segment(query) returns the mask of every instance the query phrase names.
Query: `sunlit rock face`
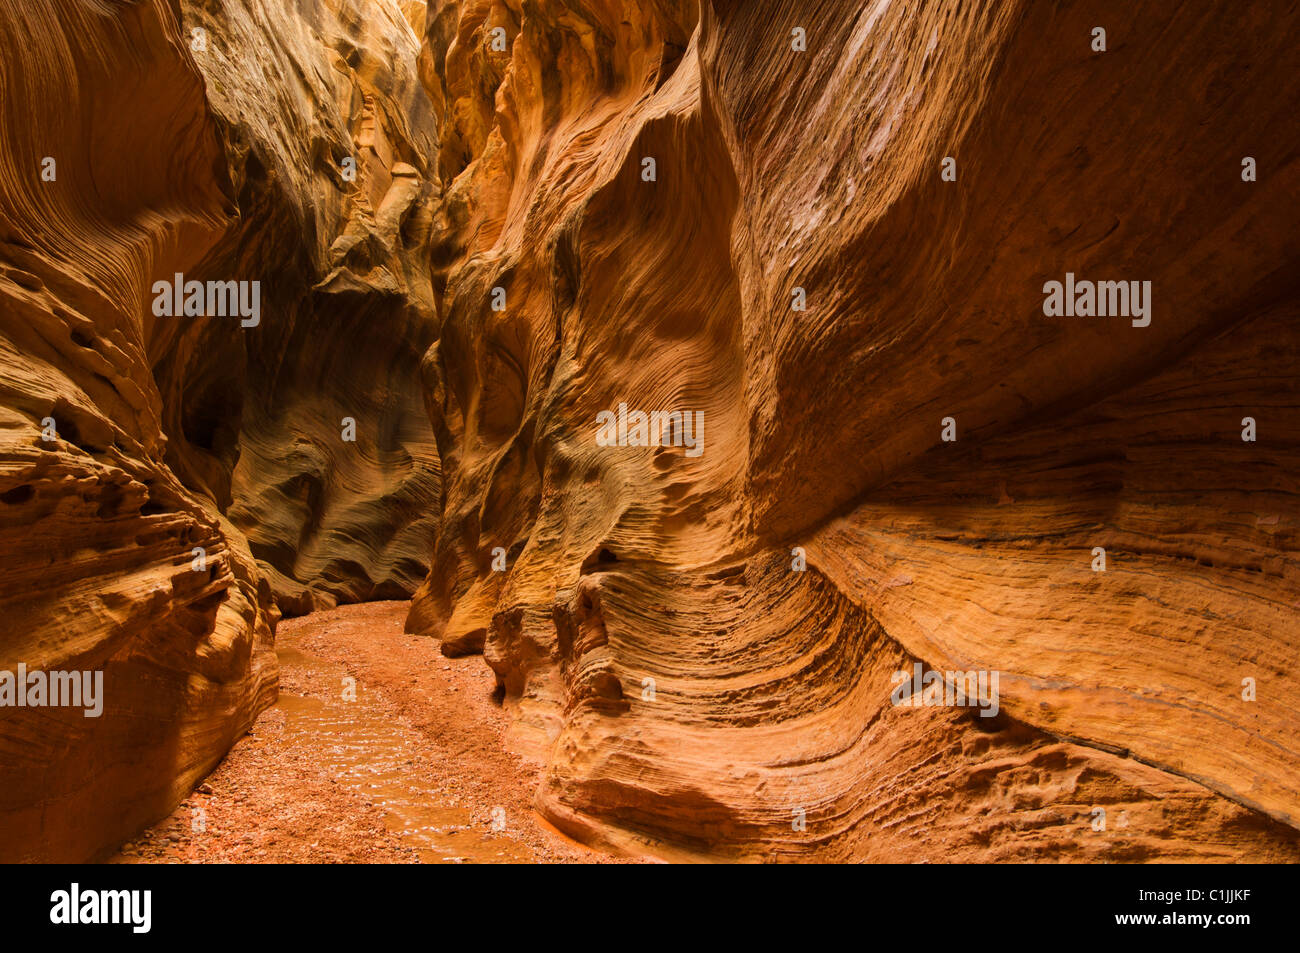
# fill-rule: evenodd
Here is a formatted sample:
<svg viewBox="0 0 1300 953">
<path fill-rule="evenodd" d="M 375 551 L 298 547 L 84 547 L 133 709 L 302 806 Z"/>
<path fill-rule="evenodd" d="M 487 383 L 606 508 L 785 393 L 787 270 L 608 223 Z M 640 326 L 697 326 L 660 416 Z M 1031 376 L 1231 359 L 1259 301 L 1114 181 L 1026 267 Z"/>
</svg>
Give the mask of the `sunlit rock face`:
<svg viewBox="0 0 1300 953">
<path fill-rule="evenodd" d="M 82 860 L 112 845 L 174 807 L 275 697 L 273 627 L 281 611 L 410 592 L 425 573 L 439 491 L 436 449 L 418 383 L 419 360 L 435 336 L 428 244 L 433 115 L 416 73 L 418 41 L 396 3 L 374 0 L 183 3 L 92 0 L 0 0 L 0 579 L 0 670 L 102 672 L 102 712 L 86 718 L 86 707 L 0 707 L 0 859 Z M 253 317 L 161 315 L 156 285 L 181 274 L 185 281 L 258 282 L 260 308 Z"/>
<path fill-rule="evenodd" d="M 432 1 L 419 66 L 440 123 L 431 264 L 441 330 L 423 368 L 446 484 L 432 569 L 407 622 L 456 653 L 483 651 L 516 718 L 518 743 L 547 764 L 539 809 L 576 837 L 676 857 L 970 860 L 1300 859 L 1300 720 L 1296 468 L 1300 458 L 1295 137 L 1300 78 L 1284 65 L 1300 12 L 1106 3 L 538 3 Z M 702 449 L 601 445 L 599 420 L 618 408 L 703 414 Z M 1151 282 L 1142 314 L 1045 314 L 1045 284 L 1076 279 Z M 899 704 L 899 676 L 922 670 L 997 674 L 997 705 Z"/>
</svg>

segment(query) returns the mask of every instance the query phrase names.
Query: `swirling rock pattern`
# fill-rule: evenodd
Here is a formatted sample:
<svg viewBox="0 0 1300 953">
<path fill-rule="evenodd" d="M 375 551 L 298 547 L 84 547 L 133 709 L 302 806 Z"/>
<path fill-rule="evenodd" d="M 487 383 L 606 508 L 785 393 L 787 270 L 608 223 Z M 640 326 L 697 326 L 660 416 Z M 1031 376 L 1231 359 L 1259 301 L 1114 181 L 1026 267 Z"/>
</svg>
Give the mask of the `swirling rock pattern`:
<svg viewBox="0 0 1300 953">
<path fill-rule="evenodd" d="M 432 114 L 417 75 L 418 40 L 397 4 L 370 0 L 174 3 L 157 0 L 4 0 L 0 10 L 0 415 L 0 605 L 6 617 L 0 668 L 104 672 L 103 713 L 88 719 L 80 708 L 5 708 L 0 719 L 0 859 L 81 860 L 113 845 L 174 807 L 275 697 L 273 630 L 278 615 L 342 601 L 409 594 L 424 576 L 438 498 L 438 458 L 418 381 L 420 359 L 435 334 L 428 259 Z M 236 317 L 156 317 L 153 285 L 178 273 L 188 280 L 261 281 L 261 321 L 246 329 Z M 342 441 L 344 416 L 354 422 L 356 443 Z"/>
<path fill-rule="evenodd" d="M 1290 129 L 1300 83 L 1282 64 L 1300 9 L 1128 3 L 567 2 L 563 3 L 431 2 L 420 69 L 442 123 L 433 264 L 442 325 L 424 368 L 446 484 L 433 565 L 407 626 L 440 637 L 448 654 L 482 650 L 517 721 L 517 742 L 548 765 L 538 807 L 560 827 L 585 840 L 676 857 L 974 860 L 1300 859 L 1297 505 L 1297 150 Z M 1152 282 L 1152 321 L 1044 315 L 1043 285 L 1064 276 Z M 998 671 L 1001 711 L 891 705 L 893 674 L 918 662 L 941 671 Z M 618 407 L 703 412 L 705 448 L 599 446 L 596 415 Z M 1243 417 L 1258 421 L 1258 440 L 1242 440 Z M 1266 172 L 1243 180 L 1243 156 Z"/>
<path fill-rule="evenodd" d="M 869 0 L 563 0 L 0 0 L 0 589 L 2 670 L 103 671 L 103 717 L 72 708 L 3 708 L 0 720 L 0 860 L 89 858 L 172 808 L 274 697 L 273 631 L 280 614 L 415 592 L 407 629 L 439 638 L 447 654 L 481 652 L 514 719 L 514 744 L 546 765 L 537 808 L 580 840 L 670 858 L 881 860 L 1300 860 L 1300 589 L 1295 472 L 1300 462 L 1296 115 L 1300 81 L 1289 67 L 1300 4 Z M 1065 277 L 1150 282 L 1150 322 L 1045 314 L 1044 284 Z M 259 281 L 261 320 L 165 317 L 152 309 L 155 281 Z M 999 676 L 998 708 L 898 704 L 897 674 L 916 667 Z M 691 414 L 692 445 L 607 445 L 597 423 L 618 408 Z"/>
<path fill-rule="evenodd" d="M 439 492 L 438 459 L 419 384 L 419 363 L 436 330 L 429 273 L 430 165 L 435 156 L 431 107 L 416 75 L 417 40 L 396 4 L 345 0 L 309 5 L 230 0 L 184 7 L 184 26 L 213 38 L 194 57 L 205 78 L 210 107 L 226 145 L 242 220 L 194 269 L 196 278 L 260 278 L 267 318 L 253 330 L 226 323 L 164 322 L 154 341 L 153 362 L 174 417 L 167 421 L 178 469 L 209 488 L 247 538 L 284 611 L 297 614 L 344 601 L 408 596 L 425 576 Z M 344 440 L 347 419 L 355 424 L 355 442 Z"/>
</svg>

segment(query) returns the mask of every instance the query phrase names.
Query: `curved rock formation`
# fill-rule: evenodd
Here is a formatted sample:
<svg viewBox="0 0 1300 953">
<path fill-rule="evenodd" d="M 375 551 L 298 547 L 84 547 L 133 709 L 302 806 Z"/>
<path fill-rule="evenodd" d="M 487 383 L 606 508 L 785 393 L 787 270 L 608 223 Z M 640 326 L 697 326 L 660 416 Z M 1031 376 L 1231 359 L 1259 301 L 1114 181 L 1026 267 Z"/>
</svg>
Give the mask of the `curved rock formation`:
<svg viewBox="0 0 1300 953">
<path fill-rule="evenodd" d="M 8 622 L 0 671 L 102 673 L 101 712 L 88 718 L 83 707 L 0 708 L 0 859 L 80 860 L 116 843 L 174 807 L 275 697 L 272 629 L 280 611 L 409 593 L 424 575 L 438 493 L 438 460 L 418 384 L 419 360 L 434 334 L 428 243 L 432 115 L 416 74 L 417 40 L 395 3 L 345 0 L 303 8 L 292 2 L 184 4 L 90 0 L 0 1 L 0 348 L 0 413 L 0 602 Z M 257 316 L 159 316 L 155 282 L 260 282 Z M 350 417 L 356 442 L 342 439 Z"/>
<path fill-rule="evenodd" d="M 224 140 L 242 221 L 193 270 L 196 279 L 260 279 L 266 320 L 249 330 L 238 323 L 155 321 L 150 355 L 172 416 L 166 422 L 176 467 L 229 507 L 230 520 L 245 533 L 285 612 L 299 613 L 345 601 L 406 596 L 424 578 L 439 489 L 437 455 L 419 387 L 419 363 L 436 330 L 428 262 L 433 116 L 415 71 L 418 44 L 396 4 L 338 0 L 303 11 L 297 3 L 228 0 L 184 7 L 185 27 L 210 39 L 194 57 L 205 78 L 210 108 Z"/>
<path fill-rule="evenodd" d="M 576 837 L 678 856 L 946 859 L 1299 859 L 1296 502 L 1296 211 L 1297 151 L 1288 131 L 1300 84 L 1282 64 L 1299 14 L 1133 4 L 724 2 L 588 3 L 432 2 L 421 69 L 444 126 L 433 261 L 443 327 L 426 363 L 447 494 L 432 571 L 407 626 L 440 637 L 449 654 L 482 649 L 519 721 L 519 741 L 549 763 L 539 808 Z M 1150 281 L 1150 318 L 1046 316 L 1046 282 L 1079 279 Z M 1001 707 L 991 718 L 965 707 L 893 705 L 895 672 L 997 672 Z M 599 445 L 598 416 L 618 408 L 702 413 L 704 449 Z M 1258 422 L 1258 440 L 1241 439 L 1246 416 Z"/>
<path fill-rule="evenodd" d="M 103 674 L 102 709 L 0 704 L 0 859 L 84 860 L 172 808 L 273 698 L 276 619 L 338 602 L 415 595 L 407 627 L 490 664 L 520 747 L 546 764 L 538 809 L 580 840 L 672 858 L 880 860 L 1300 860 L 1300 573 L 1295 470 L 1300 462 L 1296 112 L 1300 89 L 1289 55 L 1300 7 L 1098 2 L 819 0 L 319 0 L 0 0 L 0 610 L 0 703 L 18 670 Z M 209 294 L 188 312 L 187 281 Z"/>
</svg>

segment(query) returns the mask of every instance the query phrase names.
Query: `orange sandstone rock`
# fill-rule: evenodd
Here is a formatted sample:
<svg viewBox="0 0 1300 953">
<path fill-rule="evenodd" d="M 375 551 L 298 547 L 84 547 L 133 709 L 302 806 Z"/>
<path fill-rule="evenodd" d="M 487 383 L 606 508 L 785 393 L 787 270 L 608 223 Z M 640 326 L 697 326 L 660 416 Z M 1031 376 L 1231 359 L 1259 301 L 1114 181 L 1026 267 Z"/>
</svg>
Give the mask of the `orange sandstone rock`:
<svg viewBox="0 0 1300 953">
<path fill-rule="evenodd" d="M 273 628 L 280 611 L 409 593 L 424 574 L 438 492 L 438 460 L 418 384 L 418 363 L 434 334 L 428 251 L 432 115 L 416 74 L 417 40 L 394 2 L 114 3 L 67 0 L 0 1 L 0 576 L 5 632 L 0 638 L 0 669 L 103 673 L 103 712 L 96 718 L 70 707 L 0 707 L 0 860 L 84 860 L 170 811 L 275 697 Z M 178 274 L 195 281 L 260 282 L 261 320 L 247 327 L 237 318 L 157 316 L 154 285 Z M 356 443 L 342 441 L 344 416 L 354 420 Z"/>
<path fill-rule="evenodd" d="M 0 0 L 0 548 L 1 668 L 103 672 L 105 710 L 0 706 L 0 859 L 86 859 L 170 810 L 273 698 L 275 619 L 340 602 L 415 594 L 407 629 L 439 638 L 447 654 L 482 653 L 514 722 L 514 743 L 546 766 L 536 805 L 550 822 L 580 840 L 688 860 L 1300 860 L 1297 507 L 1296 114 L 1300 82 L 1288 68 L 1298 9 L 1102 3 L 512 0 L 214 0 Z M 258 320 L 164 314 L 153 299 L 178 273 L 186 282 L 258 282 Z M 943 704 L 968 675 L 998 695 L 982 706 Z"/>
<path fill-rule="evenodd" d="M 433 262 L 442 326 L 425 368 L 444 470 L 445 499 L 431 575 L 417 596 L 407 627 L 441 637 L 448 653 L 482 650 L 517 721 L 518 743 L 549 764 L 538 806 L 560 828 L 583 839 L 683 857 L 910 860 L 1300 860 L 1297 507 L 1296 157 L 1292 124 L 1300 83 L 1282 65 L 1298 12 L 1122 4 L 701 2 L 589 3 L 432 2 L 420 69 L 443 122 Z M 619 407 L 704 413 L 704 453 L 690 458 L 681 447 L 600 446 L 598 416 Z M 916 661 L 941 671 L 1000 673 L 1000 711 L 892 705 L 891 690 Z M 1046 315 L 1044 284 L 1065 277 L 1150 283 L 1149 318 Z M 1243 180 L 1243 156 L 1269 174 Z M 1095 26 L 1107 29 L 1108 50 L 1093 51 Z M 1258 440 L 1243 441 L 1244 417 L 1259 423 Z"/>
</svg>

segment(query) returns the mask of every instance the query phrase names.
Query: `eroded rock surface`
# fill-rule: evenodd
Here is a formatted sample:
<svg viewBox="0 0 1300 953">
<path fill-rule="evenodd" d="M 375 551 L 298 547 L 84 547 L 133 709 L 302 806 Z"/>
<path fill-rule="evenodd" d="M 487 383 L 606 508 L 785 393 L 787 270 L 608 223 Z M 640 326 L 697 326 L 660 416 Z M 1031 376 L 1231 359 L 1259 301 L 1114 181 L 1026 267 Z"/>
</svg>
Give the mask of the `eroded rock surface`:
<svg viewBox="0 0 1300 953">
<path fill-rule="evenodd" d="M 274 697 L 273 631 L 280 614 L 416 593 L 406 627 L 491 665 L 520 749 L 546 765 L 536 807 L 578 839 L 673 858 L 934 860 L 1300 860 L 1300 567 L 1297 563 L 1298 309 L 1295 5 L 872 1 L 590 0 L 0 0 L 0 610 L 0 668 L 103 672 L 103 717 L 74 708 L 0 708 L 0 859 L 85 859 L 170 811 Z M 1150 282 L 1146 318 L 1046 315 L 1045 282 L 1078 279 Z M 258 281 L 258 318 L 158 314 L 155 282 Z M 897 705 L 897 674 L 924 671 L 997 673 L 997 706 Z M 598 421 L 621 408 L 690 414 L 690 440 L 671 446 L 604 446 Z"/>
<path fill-rule="evenodd" d="M 1297 506 L 1297 153 L 1291 129 L 1300 83 L 1282 63 L 1300 13 L 1212 5 L 731 2 L 615 4 L 431 2 L 420 69 L 444 124 L 433 259 L 443 324 L 426 366 L 447 494 L 432 571 L 407 623 L 457 653 L 482 649 L 518 719 L 518 741 L 550 764 L 538 806 L 579 838 L 682 856 L 976 860 L 1300 859 Z M 941 671 L 997 670 L 1001 710 L 891 705 L 894 674 L 920 662 Z M 1151 319 L 1045 316 L 1044 282 L 1077 277 L 1152 282 Z M 634 409 L 703 412 L 703 449 L 598 446 L 597 415 L 622 404 Z M 1259 423 L 1258 440 L 1242 441 L 1243 417 Z M 1107 29 L 1107 51 L 1092 50 L 1095 26 Z M 1092 571 L 1096 546 L 1107 550 L 1106 572 Z M 1245 156 L 1262 172 L 1243 182 Z"/>
<path fill-rule="evenodd" d="M 436 330 L 428 261 L 432 162 L 436 161 L 431 106 L 415 72 L 418 43 L 396 3 L 340 0 L 306 6 L 284 0 L 230 0 L 185 6 L 184 27 L 207 32 L 206 49 L 194 53 L 228 154 L 242 221 L 194 269 L 197 279 L 232 276 L 261 280 L 265 321 L 250 330 L 233 323 L 157 321 L 151 346 L 154 365 L 179 419 L 168 420 L 176 466 L 204 483 L 247 537 L 284 611 L 299 613 L 345 601 L 407 596 L 424 577 L 439 492 L 438 459 L 419 384 L 419 363 Z"/>
<path fill-rule="evenodd" d="M 0 602 L 6 621 L 0 668 L 103 672 L 103 713 L 88 719 L 81 708 L 7 707 L 0 718 L 0 859 L 81 860 L 115 844 L 174 807 L 275 697 L 272 629 L 281 611 L 409 593 L 424 575 L 438 493 L 438 459 L 418 385 L 418 363 L 434 334 L 428 255 L 432 116 L 416 73 L 417 40 L 396 3 L 368 0 L 184 3 L 17 0 L 0 4 L 0 415 Z M 260 318 L 157 316 L 154 283 L 180 273 L 187 280 L 260 282 Z M 355 422 L 356 443 L 343 441 L 344 416 Z"/>
</svg>

